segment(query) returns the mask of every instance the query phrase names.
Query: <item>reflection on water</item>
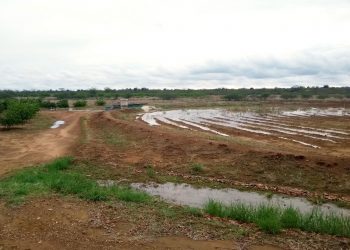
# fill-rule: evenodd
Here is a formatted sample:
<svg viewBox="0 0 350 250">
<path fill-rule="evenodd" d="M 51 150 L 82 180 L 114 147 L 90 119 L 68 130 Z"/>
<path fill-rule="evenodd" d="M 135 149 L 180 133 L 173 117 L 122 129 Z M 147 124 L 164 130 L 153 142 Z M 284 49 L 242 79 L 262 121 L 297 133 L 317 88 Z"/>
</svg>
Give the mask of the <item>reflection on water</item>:
<svg viewBox="0 0 350 250">
<path fill-rule="evenodd" d="M 268 136 L 272 136 L 277 139 L 288 140 L 308 147 L 321 148 L 316 144 L 321 141 L 333 143 L 338 143 L 345 139 L 349 139 L 350 132 L 332 128 L 317 128 L 302 126 L 298 123 L 293 123 L 290 118 L 294 117 L 350 117 L 349 111 L 344 109 L 317 109 L 313 108 L 307 110 L 285 111 L 280 111 L 263 115 L 253 112 L 232 112 L 221 109 L 197 109 L 179 110 L 161 111 L 146 113 L 140 116 L 142 120 L 152 126 L 158 126 L 162 123 L 178 127 L 183 129 L 202 130 L 224 136 L 230 136 L 226 133 L 221 132 L 219 128 L 212 128 L 212 126 L 221 127 L 225 127 L 231 129 Z"/>
</svg>

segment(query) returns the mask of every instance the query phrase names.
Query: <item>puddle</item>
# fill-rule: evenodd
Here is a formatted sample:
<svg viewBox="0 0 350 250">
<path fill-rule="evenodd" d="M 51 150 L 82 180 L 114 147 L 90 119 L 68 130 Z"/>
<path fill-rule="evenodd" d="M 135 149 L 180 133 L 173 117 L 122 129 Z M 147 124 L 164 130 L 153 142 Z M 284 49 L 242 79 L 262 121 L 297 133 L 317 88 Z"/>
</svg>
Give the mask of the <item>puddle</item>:
<svg viewBox="0 0 350 250">
<path fill-rule="evenodd" d="M 134 183 L 130 185 L 136 189 L 144 191 L 154 196 L 159 196 L 165 200 L 177 204 L 201 208 L 211 199 L 228 205 L 238 203 L 248 205 L 257 206 L 261 204 L 268 204 L 282 207 L 287 207 L 291 206 L 303 213 L 311 212 L 314 208 L 325 214 L 334 214 L 346 216 L 350 216 L 350 210 L 338 207 L 332 204 L 328 203 L 321 205 L 315 205 L 304 198 L 292 197 L 286 197 L 279 195 L 274 195 L 270 198 L 268 198 L 263 194 L 254 192 L 242 191 L 235 189 L 230 189 L 195 188 L 187 184 L 176 184 L 172 183 L 158 184 L 152 183 L 150 184 Z"/>
<path fill-rule="evenodd" d="M 221 109 L 199 109 L 177 110 L 150 112 L 140 115 L 136 118 L 140 118 L 151 126 L 159 126 L 162 124 L 167 124 L 184 129 L 200 130 L 209 132 L 224 136 L 229 136 L 228 134 L 218 131 L 221 129 L 214 129 L 209 126 L 219 126 L 267 136 L 272 136 L 277 139 L 286 140 L 308 147 L 318 149 L 317 141 L 335 143 L 345 139 L 349 139 L 349 131 L 343 131 L 331 128 L 326 129 L 300 126 L 299 124 L 295 124 L 289 119 L 295 117 L 312 117 L 316 116 L 329 117 L 350 116 L 350 111 L 340 108 L 320 109 L 312 108 L 307 110 L 285 111 L 278 111 L 264 115 L 252 112 L 232 112 Z M 312 142 L 300 140 L 300 136 L 312 141 Z M 281 122 L 281 117 L 284 120 Z"/>
<path fill-rule="evenodd" d="M 291 111 L 282 111 L 281 114 L 283 116 L 350 116 L 350 115 L 349 111 L 348 111 L 343 108 L 329 108 L 325 109 L 311 108 L 312 109 L 305 110 L 297 109 L 299 110 Z"/>
<path fill-rule="evenodd" d="M 50 128 L 54 129 L 59 127 L 64 124 L 65 124 L 65 121 L 59 120 L 60 121 L 55 121 L 54 123 Z"/>
</svg>

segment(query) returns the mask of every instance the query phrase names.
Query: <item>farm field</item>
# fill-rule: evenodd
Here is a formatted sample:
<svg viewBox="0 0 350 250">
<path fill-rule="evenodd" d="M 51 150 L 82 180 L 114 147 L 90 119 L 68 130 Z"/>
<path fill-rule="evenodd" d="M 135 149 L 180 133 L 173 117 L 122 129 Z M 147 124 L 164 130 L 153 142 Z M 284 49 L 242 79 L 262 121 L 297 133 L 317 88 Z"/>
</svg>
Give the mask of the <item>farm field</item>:
<svg viewBox="0 0 350 250">
<path fill-rule="evenodd" d="M 170 183 L 187 184 L 194 188 L 193 195 L 200 190 L 215 190 L 230 189 L 244 193 L 249 191 L 273 201 L 285 196 L 302 200 L 310 206 L 325 205 L 346 211 L 350 206 L 350 111 L 350 101 L 249 102 L 207 101 L 188 98 L 167 101 L 145 98 L 135 100 L 148 105 L 147 111 L 130 109 L 109 111 L 42 111 L 30 123 L 15 129 L 0 131 L 0 182 L 23 171 L 29 171 L 39 164 L 46 164 L 58 157 L 71 156 L 74 160 L 68 172 L 97 182 L 101 187 L 117 185 L 137 187 L 139 191 L 147 191 L 148 184 L 156 188 Z M 57 190 L 51 193 L 52 185 L 45 184 L 48 189 L 41 189 L 32 194 L 25 191 L 17 192 L 15 186 L 0 195 L 0 248 L 37 249 L 140 249 L 350 249 L 350 239 L 348 234 L 308 232 L 304 230 L 285 228 L 276 233 L 266 231 L 251 222 L 244 222 L 223 216 L 200 207 L 190 208 L 191 197 L 186 197 L 180 205 L 162 195 L 162 189 L 156 192 L 166 200 L 153 197 L 146 201 L 131 202 L 124 198 L 98 201 L 79 196 L 79 192 Z M 57 128 L 50 129 L 51 124 L 59 120 L 66 122 Z M 7 193 L 15 194 L 18 200 L 8 199 Z M 26 185 L 36 182 L 31 180 Z M 181 195 L 175 192 L 172 196 Z"/>
</svg>

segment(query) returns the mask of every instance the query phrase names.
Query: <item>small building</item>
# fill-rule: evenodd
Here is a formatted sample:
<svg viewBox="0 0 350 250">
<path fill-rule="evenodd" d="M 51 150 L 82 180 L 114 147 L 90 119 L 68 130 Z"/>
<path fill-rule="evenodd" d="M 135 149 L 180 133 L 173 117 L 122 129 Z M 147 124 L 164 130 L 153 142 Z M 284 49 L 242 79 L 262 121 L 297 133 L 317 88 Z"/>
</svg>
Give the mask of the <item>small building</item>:
<svg viewBox="0 0 350 250">
<path fill-rule="evenodd" d="M 116 102 L 115 102 L 111 105 L 105 105 L 104 109 L 107 111 L 109 110 L 120 109 L 126 108 L 127 109 L 139 109 L 145 104 L 141 103 L 129 103 L 129 100 L 127 99 L 120 99 Z"/>
<path fill-rule="evenodd" d="M 128 105 L 128 99 L 120 99 L 119 103 L 120 101 L 120 108 L 123 109 L 121 108 L 126 107 L 127 109 Z"/>
</svg>

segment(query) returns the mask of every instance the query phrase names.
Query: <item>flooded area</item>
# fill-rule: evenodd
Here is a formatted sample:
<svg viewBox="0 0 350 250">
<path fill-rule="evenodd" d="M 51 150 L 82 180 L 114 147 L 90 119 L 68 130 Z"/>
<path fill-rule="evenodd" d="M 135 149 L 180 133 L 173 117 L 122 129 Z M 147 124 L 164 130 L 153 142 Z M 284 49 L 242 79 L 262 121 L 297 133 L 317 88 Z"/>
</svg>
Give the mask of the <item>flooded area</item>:
<svg viewBox="0 0 350 250">
<path fill-rule="evenodd" d="M 199 109 L 177 110 L 150 112 L 140 114 L 137 118 L 142 120 L 151 126 L 170 125 L 184 129 L 199 130 L 210 132 L 223 136 L 230 136 L 226 133 L 220 131 L 220 127 L 228 128 L 234 130 L 273 137 L 277 139 L 290 141 L 307 147 L 320 148 L 318 142 L 338 143 L 350 139 L 350 131 L 331 128 L 319 128 L 307 126 L 302 126 L 303 124 L 290 122 L 292 118 L 319 117 L 339 117 L 350 118 L 350 111 L 342 108 L 336 108 L 320 109 L 312 108 L 306 110 L 284 111 L 276 111 L 266 114 L 261 114 L 254 112 L 233 112 L 222 109 Z"/>
<path fill-rule="evenodd" d="M 53 122 L 55 123 L 49 128 L 54 129 L 58 128 L 62 125 L 65 124 L 65 121 L 59 120 L 57 121 Z"/>
<path fill-rule="evenodd" d="M 130 185 L 136 189 L 144 191 L 154 196 L 158 196 L 167 201 L 172 203 L 194 207 L 201 208 L 210 200 L 214 200 L 227 205 L 234 204 L 242 204 L 246 205 L 257 206 L 261 204 L 278 206 L 282 208 L 291 206 L 303 213 L 311 212 L 312 210 L 316 209 L 325 214 L 334 214 L 346 216 L 350 216 L 350 210 L 338 207 L 329 203 L 325 203 L 322 205 L 315 205 L 304 198 L 294 197 L 286 197 L 279 195 L 273 195 L 271 198 L 266 195 L 255 192 L 242 191 L 230 188 L 223 189 L 201 188 L 195 188 L 187 184 L 179 184 L 171 183 L 159 184 L 153 183 L 149 184 L 137 183 Z"/>
</svg>

